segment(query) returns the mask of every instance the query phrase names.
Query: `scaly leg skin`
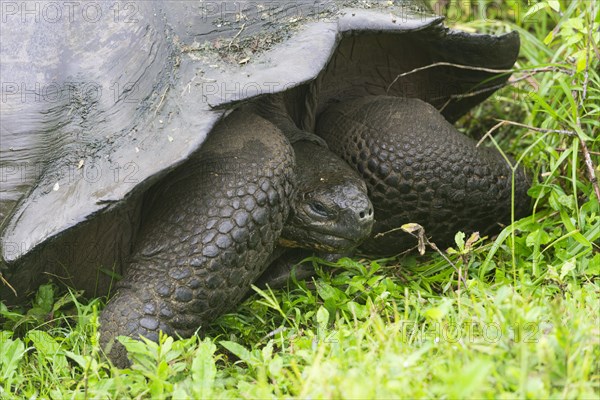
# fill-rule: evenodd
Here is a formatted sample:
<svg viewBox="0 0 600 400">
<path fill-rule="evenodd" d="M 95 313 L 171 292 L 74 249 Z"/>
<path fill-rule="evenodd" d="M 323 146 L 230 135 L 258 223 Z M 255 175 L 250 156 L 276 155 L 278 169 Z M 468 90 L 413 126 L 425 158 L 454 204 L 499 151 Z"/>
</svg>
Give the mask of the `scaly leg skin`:
<svg viewBox="0 0 600 400">
<path fill-rule="evenodd" d="M 280 248 L 282 254 L 271 262 L 269 266 L 257 280 L 254 285 L 261 289 L 266 289 L 268 287 L 272 289 L 280 289 L 285 287 L 294 278 L 299 281 L 307 281 L 313 277 L 316 273 L 313 264 L 308 262 L 302 263 L 300 262 L 309 257 L 317 257 L 327 262 L 334 263 L 343 257 L 351 257 L 354 251 L 347 251 L 342 254 L 324 253 L 316 253 L 311 250 L 293 248 L 293 249 Z M 251 290 L 249 294 L 254 293 Z"/>
<path fill-rule="evenodd" d="M 511 219 L 511 170 L 506 161 L 496 149 L 475 146 L 476 142 L 457 131 L 434 107 L 420 100 L 381 96 L 371 96 L 340 103 L 329 108 L 320 115 L 317 124 L 317 131 L 327 142 L 331 151 L 339 155 L 360 173 L 366 183 L 375 211 L 375 223 L 371 237 L 360 248 L 369 254 L 393 255 L 416 245 L 416 240 L 397 229 L 406 223 L 414 222 L 424 226 L 426 234 L 439 246 L 451 244 L 457 231 L 470 232 L 479 231 L 482 236 L 499 230 L 499 224 L 509 224 Z M 530 183 L 523 170 L 519 169 L 515 176 L 515 212 L 517 219 L 526 215 L 530 209 L 530 200 L 527 195 Z M 385 235 L 375 238 L 380 232 Z"/>
<path fill-rule="evenodd" d="M 250 113 L 236 111 L 215 127 L 197 155 L 171 173 L 146 195 L 142 225 L 129 267 L 115 294 L 101 314 L 101 343 L 117 366 L 126 366 L 128 361 L 125 349 L 116 339 L 120 334 L 138 339 L 140 335 L 156 341 L 160 330 L 170 335 L 191 336 L 202 325 L 235 306 L 266 267 L 268 258 L 273 250 L 289 212 L 290 200 L 294 194 L 294 154 L 288 142 L 277 128 L 265 120 Z"/>
</svg>

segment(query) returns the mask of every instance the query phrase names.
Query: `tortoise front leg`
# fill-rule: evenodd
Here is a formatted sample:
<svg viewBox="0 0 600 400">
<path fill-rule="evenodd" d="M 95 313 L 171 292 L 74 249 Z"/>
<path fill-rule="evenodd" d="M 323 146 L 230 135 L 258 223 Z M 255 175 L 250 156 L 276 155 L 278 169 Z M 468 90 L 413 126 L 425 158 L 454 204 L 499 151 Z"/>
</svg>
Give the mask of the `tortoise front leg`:
<svg viewBox="0 0 600 400">
<path fill-rule="evenodd" d="M 289 212 L 289 203 L 294 191 L 294 156 L 290 146 L 279 130 L 262 118 L 243 112 L 234 112 L 214 129 L 198 154 L 170 174 L 147 194 L 142 224 L 130 265 L 115 294 L 101 314 L 101 343 L 108 348 L 110 357 L 118 366 L 128 365 L 125 350 L 115 339 L 119 334 L 136 338 L 141 335 L 156 341 L 160 330 L 170 335 L 191 336 L 202 325 L 229 310 L 239 302 L 251 284 L 264 270 Z"/>
</svg>

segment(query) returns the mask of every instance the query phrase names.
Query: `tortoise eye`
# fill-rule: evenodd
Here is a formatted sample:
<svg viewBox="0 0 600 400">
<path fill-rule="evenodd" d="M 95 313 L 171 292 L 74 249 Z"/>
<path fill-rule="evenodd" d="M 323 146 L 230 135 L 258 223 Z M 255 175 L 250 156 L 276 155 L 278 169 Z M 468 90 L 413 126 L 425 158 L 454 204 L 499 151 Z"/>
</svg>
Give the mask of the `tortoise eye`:
<svg viewBox="0 0 600 400">
<path fill-rule="evenodd" d="M 318 201 L 314 201 L 314 202 L 309 203 L 309 208 L 310 206 L 311 210 L 320 215 L 325 216 L 329 216 L 328 211 L 325 205 Z"/>
</svg>

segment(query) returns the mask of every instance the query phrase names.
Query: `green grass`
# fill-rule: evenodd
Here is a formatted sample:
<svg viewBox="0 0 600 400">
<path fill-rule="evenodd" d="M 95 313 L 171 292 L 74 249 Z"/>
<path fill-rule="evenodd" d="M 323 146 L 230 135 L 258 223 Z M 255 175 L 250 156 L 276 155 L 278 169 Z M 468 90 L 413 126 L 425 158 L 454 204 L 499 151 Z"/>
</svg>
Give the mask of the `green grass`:
<svg viewBox="0 0 600 400">
<path fill-rule="evenodd" d="M 207 336 L 176 341 L 163 337 L 160 344 L 128 341 L 127 346 L 136 360 L 130 369 L 118 370 L 106 360 L 98 344 L 98 311 L 103 305 L 102 298 L 84 302 L 76 292 L 61 294 L 51 285 L 41 287 L 31 308 L 15 311 L 0 305 L 0 398 L 258 398 L 281 397 L 318 398 L 600 398 L 600 209 L 589 170 L 600 176 L 600 79 L 598 75 L 600 7 L 596 2 L 546 1 L 536 13 L 523 18 L 528 8 L 523 2 L 507 1 L 499 15 L 491 15 L 499 9 L 487 7 L 487 16 L 500 18 L 483 20 L 471 12 L 490 2 L 462 2 L 465 10 L 454 23 L 461 28 L 498 33 L 516 29 L 521 33 L 522 48 L 512 86 L 505 88 L 458 123 L 465 130 L 482 136 L 502 119 L 526 125 L 534 129 L 504 124 L 490 134 L 502 149 L 512 154 L 540 178 L 529 192 L 535 200 L 535 214 L 508 227 L 497 237 L 470 243 L 458 234 L 455 249 L 442 256 L 431 250 L 423 257 L 412 255 L 384 260 L 342 260 L 336 265 L 318 265 L 318 279 L 291 284 L 287 290 L 257 293 L 231 314 L 223 316 L 211 326 Z M 585 165 L 586 150 L 592 164 Z"/>
</svg>

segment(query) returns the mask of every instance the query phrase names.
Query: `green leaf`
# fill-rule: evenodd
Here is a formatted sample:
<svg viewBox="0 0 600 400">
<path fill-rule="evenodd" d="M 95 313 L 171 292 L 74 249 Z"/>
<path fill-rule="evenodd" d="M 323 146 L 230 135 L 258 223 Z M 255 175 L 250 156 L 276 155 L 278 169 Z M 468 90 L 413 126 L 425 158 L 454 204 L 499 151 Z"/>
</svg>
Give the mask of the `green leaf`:
<svg viewBox="0 0 600 400">
<path fill-rule="evenodd" d="M 551 239 L 550 235 L 543 229 L 538 229 L 527 235 L 526 242 L 527 247 L 533 247 L 537 245 L 543 245 L 549 243 Z"/>
<path fill-rule="evenodd" d="M 345 307 L 354 317 L 355 315 L 357 319 L 363 319 L 367 318 L 369 314 L 368 309 L 365 305 L 362 305 L 353 301 L 349 301 L 345 306 Z"/>
<path fill-rule="evenodd" d="M 34 330 L 30 330 L 27 334 L 27 338 L 32 342 L 35 347 L 37 351 L 43 353 L 47 355 L 56 353 L 60 350 L 60 346 L 53 337 L 44 331 Z"/>
<path fill-rule="evenodd" d="M 483 386 L 489 375 L 489 373 L 492 368 L 492 364 L 487 361 L 479 360 L 478 362 L 468 365 L 457 374 L 456 379 L 453 383 L 451 398 L 472 398 L 475 391 L 479 388 Z"/>
<path fill-rule="evenodd" d="M 584 21 L 582 17 L 576 17 L 574 18 L 570 18 L 563 23 L 561 27 L 561 32 L 566 36 L 570 36 L 571 33 L 576 32 L 582 32 L 586 30 Z"/>
<path fill-rule="evenodd" d="M 0 383 L 12 382 L 11 381 L 16 372 L 19 364 L 26 352 L 24 343 L 20 339 L 14 340 L 7 338 L 4 334 L 0 338 Z"/>
<path fill-rule="evenodd" d="M 127 336 L 118 336 L 117 338 L 120 343 L 124 345 L 128 353 L 132 353 L 147 354 L 147 347 L 144 343 L 140 341 Z"/>
<path fill-rule="evenodd" d="M 326 302 L 331 302 L 332 304 L 336 304 L 340 303 L 346 299 L 346 295 L 338 289 L 326 283 L 321 281 L 317 281 L 317 291 L 320 297 Z"/>
<path fill-rule="evenodd" d="M 424 316 L 430 319 L 437 321 L 441 320 L 444 317 L 445 313 L 439 308 L 435 307 L 429 309 L 424 312 Z"/>
<path fill-rule="evenodd" d="M 262 358 L 264 361 L 268 361 L 272 359 L 273 351 L 273 342 L 271 341 L 269 341 L 265 347 L 264 346 L 261 352 Z"/>
<path fill-rule="evenodd" d="M 46 332 L 37 330 L 32 330 L 28 332 L 26 337 L 32 342 L 39 355 L 49 362 L 52 363 L 54 368 L 59 369 L 68 368 L 68 364 L 65 356 L 61 349 L 61 345 L 57 343 L 56 339 Z"/>
<path fill-rule="evenodd" d="M 213 390 L 216 378 L 217 370 L 214 358 L 214 354 L 216 350 L 215 344 L 208 338 L 199 343 L 194 353 L 190 373 L 190 379 L 175 384 L 173 394 L 173 398 L 183 398 L 206 399 L 213 398 Z"/>
<path fill-rule="evenodd" d="M 574 259 L 572 259 L 566 262 L 561 266 L 560 278 L 561 282 L 566 276 L 568 274 L 576 268 L 576 264 Z"/>
<path fill-rule="evenodd" d="M 444 299 L 437 307 L 432 307 L 426 310 L 423 315 L 427 318 L 435 321 L 439 321 L 443 319 L 447 315 L 450 310 L 452 304 L 452 300 L 448 299 Z"/>
<path fill-rule="evenodd" d="M 560 2 L 557 0 L 548 0 L 547 2 L 551 9 L 552 8 L 554 11 L 559 12 L 560 12 Z"/>
<path fill-rule="evenodd" d="M 230 341 L 220 341 L 219 344 L 250 366 L 253 361 L 253 357 L 250 351 L 243 346 L 238 343 Z"/>
<path fill-rule="evenodd" d="M 465 233 L 460 231 L 455 234 L 455 242 L 460 252 L 464 251 L 465 247 L 465 241 L 464 243 Z"/>
<path fill-rule="evenodd" d="M 89 358 L 83 356 L 79 354 L 77 354 L 71 351 L 64 351 L 64 354 L 69 358 L 77 363 L 82 369 L 86 369 L 88 367 L 89 363 Z"/>
<path fill-rule="evenodd" d="M 486 257 L 486 258 L 481 267 L 484 270 L 488 269 L 491 263 L 494 256 L 500 247 L 507 239 L 511 234 L 511 230 L 527 230 L 528 226 L 535 222 L 535 219 L 531 217 L 526 217 L 503 229 L 494 242 Z M 537 219 L 541 219 L 546 217 L 551 214 L 549 210 L 535 214 Z"/>
<path fill-rule="evenodd" d="M 329 318 L 330 316 L 328 311 L 324 306 L 320 306 L 316 314 L 317 324 L 318 327 L 327 327 L 329 323 Z"/>
<path fill-rule="evenodd" d="M 546 45 L 548 45 L 553 41 L 554 37 L 554 31 L 550 31 L 544 39 L 543 42 Z"/>
<path fill-rule="evenodd" d="M 588 62 L 587 55 L 587 51 L 588 50 L 584 49 L 579 51 L 572 55 L 576 58 L 576 70 L 578 73 L 584 71 L 586 67 Z"/>
<path fill-rule="evenodd" d="M 277 354 L 269 364 L 268 366 L 270 375 L 274 377 L 276 377 L 280 376 L 283 369 L 283 358 L 278 355 Z"/>
<path fill-rule="evenodd" d="M 46 284 L 39 287 L 35 297 L 34 305 L 50 311 L 52 307 L 54 300 L 54 288 L 52 284 Z"/>
<path fill-rule="evenodd" d="M 597 253 L 589 262 L 588 266 L 584 273 L 588 275 L 600 275 L 600 253 Z"/>
<path fill-rule="evenodd" d="M 548 1 L 541 1 L 541 2 L 533 4 L 527 11 L 522 19 L 526 19 L 530 16 L 539 12 L 540 11 L 549 7 Z"/>
</svg>

